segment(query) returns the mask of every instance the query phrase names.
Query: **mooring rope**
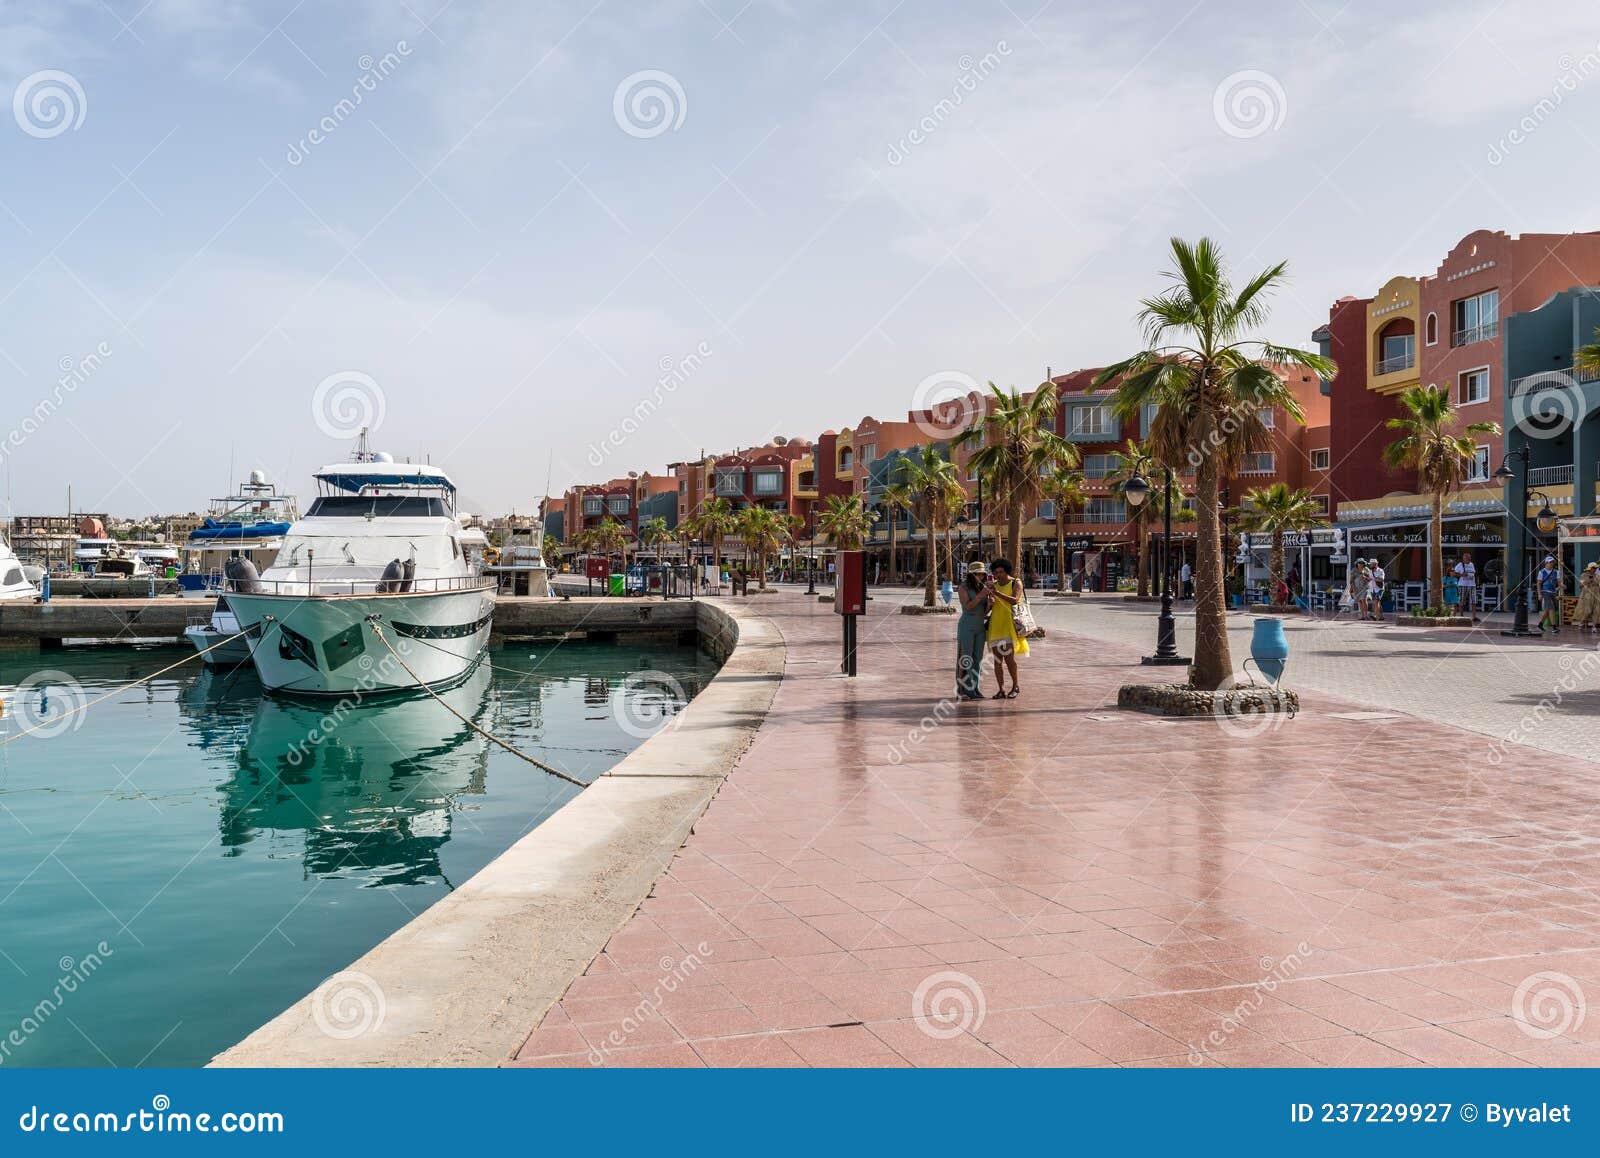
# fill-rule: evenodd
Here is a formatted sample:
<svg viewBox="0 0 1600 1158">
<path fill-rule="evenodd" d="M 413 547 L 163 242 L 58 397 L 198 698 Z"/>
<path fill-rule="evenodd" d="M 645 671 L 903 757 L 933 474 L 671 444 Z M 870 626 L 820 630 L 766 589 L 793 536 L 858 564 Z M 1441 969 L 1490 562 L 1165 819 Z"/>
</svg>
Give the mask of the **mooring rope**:
<svg viewBox="0 0 1600 1158">
<path fill-rule="evenodd" d="M 522 751 L 484 729 L 445 701 L 408 666 L 386 637 L 375 618 L 369 617 L 367 621 L 380 641 L 411 678 L 438 703 L 474 731 L 516 756 L 558 778 L 582 788 L 588 787 L 587 783 L 577 779 L 546 763 Z"/>
<path fill-rule="evenodd" d="M 76 707 L 59 716 L 32 726 L 0 741 L 2 747 L 46 727 L 53 727 L 61 721 L 80 713 L 97 704 L 113 698 L 196 659 L 249 633 L 245 630 L 229 636 L 174 663 Z"/>
</svg>

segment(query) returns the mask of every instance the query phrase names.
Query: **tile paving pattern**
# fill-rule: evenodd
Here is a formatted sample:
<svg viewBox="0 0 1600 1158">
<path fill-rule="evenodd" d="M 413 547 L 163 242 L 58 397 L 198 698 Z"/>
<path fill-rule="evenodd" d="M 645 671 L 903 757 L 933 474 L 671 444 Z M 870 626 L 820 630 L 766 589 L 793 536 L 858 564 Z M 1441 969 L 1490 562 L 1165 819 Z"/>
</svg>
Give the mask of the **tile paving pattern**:
<svg viewBox="0 0 1600 1158">
<path fill-rule="evenodd" d="M 1600 778 L 1589 762 L 1517 749 L 1498 767 L 1460 758 L 1465 732 L 1409 716 L 1386 720 L 1332 718 L 1357 705 L 1310 692 L 1302 717 L 1250 732 L 1232 721 L 1166 721 L 1114 709 L 1118 684 L 1159 678 L 1128 645 L 1055 632 L 1024 662 L 1022 699 L 940 708 L 953 680 L 952 619 L 875 614 L 864 623 L 860 679 L 837 677 L 838 621 L 826 607 L 788 595 L 759 602 L 786 636 L 790 666 L 757 740 L 646 901 L 526 1039 L 515 1066 L 1183 1066 L 1600 1065 L 1600 1018 L 1583 1018 L 1583 991 L 1600 993 Z"/>
</svg>

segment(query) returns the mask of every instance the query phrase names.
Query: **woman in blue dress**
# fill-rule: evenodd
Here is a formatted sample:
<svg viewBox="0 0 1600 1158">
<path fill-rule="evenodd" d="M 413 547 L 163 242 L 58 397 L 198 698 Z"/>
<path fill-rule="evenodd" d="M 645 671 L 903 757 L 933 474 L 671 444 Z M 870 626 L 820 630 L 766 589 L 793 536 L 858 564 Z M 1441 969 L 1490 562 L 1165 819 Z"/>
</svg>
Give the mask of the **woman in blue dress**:
<svg viewBox="0 0 1600 1158">
<path fill-rule="evenodd" d="M 968 565 L 963 583 L 957 590 L 961 611 L 957 627 L 958 653 L 957 694 L 960 699 L 982 699 L 981 682 L 991 599 L 988 590 L 988 572 L 983 562 L 979 561 Z"/>
</svg>

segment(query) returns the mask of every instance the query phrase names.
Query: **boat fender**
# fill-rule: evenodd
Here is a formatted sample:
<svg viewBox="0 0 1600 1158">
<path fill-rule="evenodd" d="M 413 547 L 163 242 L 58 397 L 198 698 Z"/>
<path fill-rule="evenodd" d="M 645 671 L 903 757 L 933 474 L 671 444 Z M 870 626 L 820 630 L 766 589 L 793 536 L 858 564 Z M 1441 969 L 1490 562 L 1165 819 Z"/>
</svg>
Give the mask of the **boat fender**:
<svg viewBox="0 0 1600 1158">
<path fill-rule="evenodd" d="M 403 565 L 403 580 L 399 590 L 405 592 L 413 591 L 416 568 L 416 561 L 412 558 L 405 561 Z"/>
<path fill-rule="evenodd" d="M 395 558 L 386 564 L 377 587 L 378 593 L 400 592 L 403 573 L 403 565 L 399 559 Z"/>
<path fill-rule="evenodd" d="M 246 593 L 262 593 L 263 588 L 259 581 L 259 572 L 252 561 L 242 556 L 228 559 L 224 566 L 224 574 L 228 582 L 230 589 Z"/>
</svg>

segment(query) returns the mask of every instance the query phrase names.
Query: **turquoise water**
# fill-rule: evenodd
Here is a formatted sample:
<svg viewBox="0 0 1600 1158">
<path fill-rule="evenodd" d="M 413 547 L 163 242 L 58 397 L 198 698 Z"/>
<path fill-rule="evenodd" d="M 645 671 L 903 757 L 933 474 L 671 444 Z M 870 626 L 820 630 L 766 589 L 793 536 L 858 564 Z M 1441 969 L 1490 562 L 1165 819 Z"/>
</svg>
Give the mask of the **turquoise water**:
<svg viewBox="0 0 1600 1158">
<path fill-rule="evenodd" d="M 204 672 L 194 663 L 68 720 L 60 712 L 184 657 L 182 649 L 73 649 L 0 659 L 1 739 L 43 719 L 48 728 L 0 748 L 0 1066 L 197 1066 L 238 1040 L 460 884 L 579 791 L 485 740 L 427 697 L 364 704 L 336 719 L 324 707 L 264 697 L 252 673 Z M 567 643 L 507 646 L 444 699 L 494 735 L 587 782 L 614 764 L 709 680 L 715 665 L 691 648 Z"/>
</svg>

